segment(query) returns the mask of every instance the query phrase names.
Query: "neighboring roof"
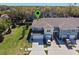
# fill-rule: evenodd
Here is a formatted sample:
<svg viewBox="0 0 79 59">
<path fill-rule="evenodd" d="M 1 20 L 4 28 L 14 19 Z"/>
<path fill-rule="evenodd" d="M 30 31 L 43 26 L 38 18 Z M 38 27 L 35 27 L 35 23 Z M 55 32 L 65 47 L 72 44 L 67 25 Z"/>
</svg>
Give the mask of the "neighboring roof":
<svg viewBox="0 0 79 59">
<path fill-rule="evenodd" d="M 32 24 L 32 27 L 38 27 L 36 28 L 40 27 L 38 28 L 42 27 L 46 28 L 59 27 L 63 29 L 66 28 L 74 28 L 79 27 L 79 18 L 42 18 L 38 20 L 34 20 Z"/>
<path fill-rule="evenodd" d="M 3 14 L 2 13 L 1 18 L 5 19 L 9 19 L 9 18 L 8 14 Z"/>
</svg>

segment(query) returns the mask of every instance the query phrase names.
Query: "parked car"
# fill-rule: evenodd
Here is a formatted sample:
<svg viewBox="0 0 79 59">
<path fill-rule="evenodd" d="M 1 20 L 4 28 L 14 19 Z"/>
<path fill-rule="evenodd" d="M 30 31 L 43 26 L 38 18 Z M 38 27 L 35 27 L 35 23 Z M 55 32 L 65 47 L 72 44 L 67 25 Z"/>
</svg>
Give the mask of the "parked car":
<svg viewBox="0 0 79 59">
<path fill-rule="evenodd" d="M 51 45 L 51 40 L 48 39 L 47 42 L 48 45 Z"/>
<path fill-rule="evenodd" d="M 69 47 L 72 47 L 71 41 L 68 39 L 66 39 L 66 42 Z"/>
</svg>

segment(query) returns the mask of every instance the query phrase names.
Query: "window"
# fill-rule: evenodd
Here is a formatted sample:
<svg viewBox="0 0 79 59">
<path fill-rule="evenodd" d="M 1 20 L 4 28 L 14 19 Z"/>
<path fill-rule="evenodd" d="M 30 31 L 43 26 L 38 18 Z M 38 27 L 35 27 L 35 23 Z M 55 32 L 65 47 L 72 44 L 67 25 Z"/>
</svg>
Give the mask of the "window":
<svg viewBox="0 0 79 59">
<path fill-rule="evenodd" d="M 47 32 L 50 32 L 50 30 L 47 30 Z"/>
</svg>

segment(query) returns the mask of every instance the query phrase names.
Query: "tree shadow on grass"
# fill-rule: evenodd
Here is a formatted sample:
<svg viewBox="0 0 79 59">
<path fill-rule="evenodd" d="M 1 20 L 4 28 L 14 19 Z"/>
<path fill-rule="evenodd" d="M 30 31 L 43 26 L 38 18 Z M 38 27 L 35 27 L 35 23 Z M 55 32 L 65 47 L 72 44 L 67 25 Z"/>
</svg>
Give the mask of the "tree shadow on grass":
<svg viewBox="0 0 79 59">
<path fill-rule="evenodd" d="M 1 34 L 0 36 L 0 43 L 2 43 L 4 39 L 4 38 Z"/>
</svg>

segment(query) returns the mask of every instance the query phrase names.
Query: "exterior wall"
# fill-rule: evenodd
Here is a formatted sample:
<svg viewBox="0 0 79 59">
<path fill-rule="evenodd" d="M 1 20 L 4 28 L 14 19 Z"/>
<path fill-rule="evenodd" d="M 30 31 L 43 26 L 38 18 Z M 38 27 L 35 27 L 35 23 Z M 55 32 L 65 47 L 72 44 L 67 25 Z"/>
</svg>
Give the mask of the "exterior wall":
<svg viewBox="0 0 79 59">
<path fill-rule="evenodd" d="M 44 34 L 51 34 L 52 35 L 53 34 L 53 30 L 55 29 L 51 28 L 44 28 Z"/>
<path fill-rule="evenodd" d="M 32 27 L 32 32 L 35 33 L 43 33 L 45 31 L 43 30 L 45 29 L 41 28 Z"/>
<path fill-rule="evenodd" d="M 59 38 L 63 39 L 61 40 L 65 39 L 69 39 L 72 43 L 72 44 L 76 44 L 76 39 L 79 39 L 77 38 L 78 30 L 79 29 L 73 29 L 69 30 L 71 29 L 68 29 L 64 30 L 60 30 Z"/>
<path fill-rule="evenodd" d="M 54 38 L 59 44 L 65 44 L 65 40 L 68 39 L 72 42 L 72 44 L 76 44 L 77 35 L 78 35 L 78 29 L 61 29 L 59 27 L 54 27 L 54 28 L 32 28 L 33 31 L 36 31 L 36 33 L 33 33 L 36 34 L 37 33 L 37 35 L 36 36 L 32 35 L 32 39 L 37 39 L 38 40 L 38 39 L 41 39 L 41 35 L 43 35 L 43 38 L 42 39 L 43 39 L 43 41 L 45 41 L 46 42 L 48 39 L 52 40 Z M 42 34 L 39 35 L 38 34 L 42 32 L 44 32 Z M 54 33 L 56 33 L 54 34 Z M 54 36 L 56 36 L 54 37 Z M 38 35 L 38 36 L 37 35 Z M 33 36 L 34 36 L 34 37 Z M 55 38 L 56 37 L 56 38 Z"/>
<path fill-rule="evenodd" d="M 52 41 L 53 40 L 53 36 L 50 34 L 46 34 L 44 35 L 45 41 L 50 40 Z"/>
<path fill-rule="evenodd" d="M 71 35 L 75 35 L 76 39 L 77 38 L 78 30 L 76 29 L 67 30 L 69 29 L 65 30 L 60 30 L 59 37 L 63 37 L 66 36 L 66 37 Z"/>
</svg>

